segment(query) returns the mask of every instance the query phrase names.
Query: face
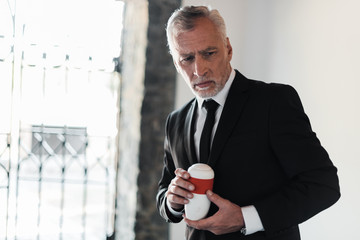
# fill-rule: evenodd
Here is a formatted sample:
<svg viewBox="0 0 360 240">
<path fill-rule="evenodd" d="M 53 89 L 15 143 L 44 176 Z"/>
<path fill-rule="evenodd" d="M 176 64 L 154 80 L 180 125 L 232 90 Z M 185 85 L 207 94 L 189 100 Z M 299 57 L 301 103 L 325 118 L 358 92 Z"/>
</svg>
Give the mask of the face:
<svg viewBox="0 0 360 240">
<path fill-rule="evenodd" d="M 214 24 L 206 18 L 201 18 L 196 21 L 195 27 L 191 31 L 182 32 L 173 38 L 173 46 L 172 53 L 175 66 L 195 95 L 204 98 L 212 97 L 222 90 L 229 77 L 231 70 L 230 62 L 232 57 L 232 48 L 228 38 L 224 41 Z"/>
</svg>

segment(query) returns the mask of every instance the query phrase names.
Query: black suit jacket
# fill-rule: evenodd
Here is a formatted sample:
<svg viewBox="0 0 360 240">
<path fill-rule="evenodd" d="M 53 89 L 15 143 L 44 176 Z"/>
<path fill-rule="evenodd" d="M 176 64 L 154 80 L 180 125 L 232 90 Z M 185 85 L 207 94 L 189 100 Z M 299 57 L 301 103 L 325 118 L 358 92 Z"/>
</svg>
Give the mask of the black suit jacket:
<svg viewBox="0 0 360 240">
<path fill-rule="evenodd" d="M 289 240 L 300 239 L 298 224 L 308 219 L 336 202 L 340 196 L 337 172 L 328 155 L 311 128 L 309 120 L 303 109 L 299 96 L 293 88 L 287 85 L 277 84 L 268 84 L 258 81 L 248 79 L 236 71 L 236 76 L 229 92 L 214 138 L 209 161 L 209 165 L 215 170 L 214 192 L 240 206 L 255 205 L 264 227 L 265 231 L 243 237 L 239 232 L 218 236 L 206 231 L 206 239 L 219 239 L 223 240 L 238 239 L 276 239 Z M 165 193 L 170 182 L 174 177 L 175 168 L 187 169 L 197 161 L 194 150 L 192 124 L 198 103 L 194 99 L 180 109 L 171 113 L 168 117 L 166 125 L 164 165 L 157 198 L 157 204 L 161 216 L 170 222 L 178 222 L 182 220 L 171 215 L 166 206 Z M 188 239 L 199 239 L 197 235 L 200 231 L 187 227 L 186 234 Z M 214 214 L 217 210 L 216 206 L 212 205 L 208 215 Z"/>
</svg>

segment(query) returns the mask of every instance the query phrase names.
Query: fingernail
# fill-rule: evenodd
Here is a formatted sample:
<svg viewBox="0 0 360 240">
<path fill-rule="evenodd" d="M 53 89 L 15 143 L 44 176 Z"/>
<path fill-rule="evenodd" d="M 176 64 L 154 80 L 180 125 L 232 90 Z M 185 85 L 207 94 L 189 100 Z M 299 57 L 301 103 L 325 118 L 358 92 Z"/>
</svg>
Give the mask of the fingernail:
<svg viewBox="0 0 360 240">
<path fill-rule="evenodd" d="M 191 194 L 187 194 L 187 198 L 192 198 L 194 196 Z"/>
<path fill-rule="evenodd" d="M 212 194 L 213 196 L 213 193 L 210 189 L 209 191 L 208 189 L 207 194 L 211 196 Z"/>
<path fill-rule="evenodd" d="M 192 191 L 196 188 L 192 185 L 190 185 L 189 188 L 190 191 Z"/>
</svg>

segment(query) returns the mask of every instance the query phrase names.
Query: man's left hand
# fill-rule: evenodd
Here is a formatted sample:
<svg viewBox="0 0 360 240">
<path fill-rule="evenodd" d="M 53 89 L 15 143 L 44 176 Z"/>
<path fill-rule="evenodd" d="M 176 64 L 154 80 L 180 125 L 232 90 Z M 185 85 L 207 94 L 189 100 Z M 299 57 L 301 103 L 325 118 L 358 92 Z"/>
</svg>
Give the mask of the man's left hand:
<svg viewBox="0 0 360 240">
<path fill-rule="evenodd" d="M 196 229 L 201 230 L 206 230 L 218 235 L 239 231 L 245 225 L 241 209 L 241 207 L 233 203 L 226 199 L 222 198 L 218 195 L 209 190 L 206 193 L 209 200 L 219 207 L 219 209 L 214 215 L 207 218 L 196 221 L 188 220 L 185 215 L 185 221 L 187 225 Z"/>
</svg>

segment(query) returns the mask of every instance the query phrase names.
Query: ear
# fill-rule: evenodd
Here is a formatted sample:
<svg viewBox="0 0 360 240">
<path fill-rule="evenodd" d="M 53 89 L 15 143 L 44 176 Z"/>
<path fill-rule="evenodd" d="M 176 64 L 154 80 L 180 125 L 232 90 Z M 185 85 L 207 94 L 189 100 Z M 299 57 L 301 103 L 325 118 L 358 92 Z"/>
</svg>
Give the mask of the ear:
<svg viewBox="0 0 360 240">
<path fill-rule="evenodd" d="M 229 62 L 232 58 L 233 50 L 229 39 L 227 36 L 226 41 L 226 47 L 228 51 L 227 53 L 229 58 Z"/>
</svg>

